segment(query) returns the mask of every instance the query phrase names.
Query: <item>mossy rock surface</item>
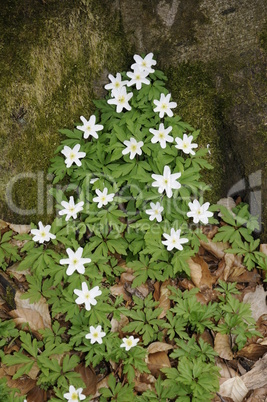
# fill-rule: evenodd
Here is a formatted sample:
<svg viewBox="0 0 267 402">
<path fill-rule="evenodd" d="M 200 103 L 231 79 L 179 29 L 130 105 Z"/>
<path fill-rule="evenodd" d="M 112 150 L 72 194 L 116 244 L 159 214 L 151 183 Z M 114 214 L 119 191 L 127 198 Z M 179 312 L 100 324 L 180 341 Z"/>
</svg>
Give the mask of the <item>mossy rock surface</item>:
<svg viewBox="0 0 267 402">
<path fill-rule="evenodd" d="M 261 182 L 257 183 L 256 190 L 262 192 L 256 201 L 260 203 L 267 199 L 263 179 L 265 166 L 266 128 L 266 26 L 267 6 L 264 0 L 249 1 L 173 0 L 140 1 L 76 0 L 9 0 L 1 2 L 1 54 L 0 145 L 2 150 L 0 188 L 1 218 L 18 223 L 24 223 L 53 220 L 53 206 L 47 194 L 52 179 L 46 174 L 50 159 L 60 142 L 59 128 L 73 128 L 81 114 L 88 118 L 94 110 L 92 99 L 105 96 L 104 86 L 108 74 L 129 69 L 134 53 L 154 53 L 159 67 L 169 76 L 168 85 L 173 98 L 178 103 L 177 112 L 183 119 L 201 130 L 201 141 L 203 145 L 210 143 L 211 153 L 209 157 L 214 167 L 213 171 L 205 173 L 205 181 L 212 184 L 212 191 L 207 197 L 213 202 L 226 195 L 233 186 L 242 179 L 246 185 L 242 190 L 247 202 L 255 186 L 253 180 L 256 172 L 261 171 Z M 258 209 L 266 221 L 266 211 L 258 204 Z"/>
</svg>

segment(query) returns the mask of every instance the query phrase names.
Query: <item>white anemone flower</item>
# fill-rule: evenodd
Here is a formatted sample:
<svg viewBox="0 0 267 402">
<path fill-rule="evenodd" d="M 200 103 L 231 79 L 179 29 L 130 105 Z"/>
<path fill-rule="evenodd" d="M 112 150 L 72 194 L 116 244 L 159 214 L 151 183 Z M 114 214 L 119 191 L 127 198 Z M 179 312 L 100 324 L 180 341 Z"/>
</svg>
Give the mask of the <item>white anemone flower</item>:
<svg viewBox="0 0 267 402">
<path fill-rule="evenodd" d="M 134 57 L 133 57 L 136 63 L 132 64 L 131 67 L 133 70 L 135 67 L 139 67 L 140 69 L 149 73 L 153 73 L 155 70 L 151 67 L 154 65 L 156 65 L 156 61 L 153 58 L 153 53 L 148 53 L 143 59 L 142 57 L 138 55 L 134 55 Z"/>
<path fill-rule="evenodd" d="M 87 397 L 83 394 L 82 393 L 83 389 L 82 388 L 78 388 L 77 391 L 74 386 L 70 385 L 69 388 L 69 392 L 64 394 L 63 397 L 67 399 L 68 401 L 69 402 L 75 402 L 84 400 Z"/>
<path fill-rule="evenodd" d="M 123 343 L 119 346 L 122 348 L 125 348 L 126 351 L 129 351 L 132 347 L 136 346 L 139 340 L 139 338 L 135 338 L 132 336 L 131 336 L 127 338 L 126 337 L 122 339 Z"/>
<path fill-rule="evenodd" d="M 94 124 L 96 123 L 96 117 L 95 115 L 91 115 L 88 121 L 82 116 L 80 116 L 80 120 L 82 121 L 83 125 L 81 126 L 77 126 L 77 130 L 78 129 L 84 132 L 83 136 L 86 140 L 89 136 L 92 136 L 97 139 L 98 139 L 98 136 L 97 131 L 101 131 L 104 128 L 103 125 L 98 124 Z"/>
<path fill-rule="evenodd" d="M 80 144 L 76 144 L 72 150 L 69 146 L 64 146 L 63 150 L 60 152 L 66 157 L 65 161 L 66 167 L 69 168 L 74 162 L 77 166 L 81 167 L 81 163 L 80 159 L 85 157 L 87 153 L 83 152 L 79 152 L 80 148 Z"/>
<path fill-rule="evenodd" d="M 118 90 L 114 91 L 114 98 L 110 99 L 108 99 L 107 103 L 110 104 L 115 104 L 116 106 L 116 112 L 119 113 L 125 108 L 126 110 L 130 111 L 131 109 L 131 107 L 129 103 L 129 100 L 132 98 L 133 94 L 132 92 L 128 93 L 127 94 L 126 87 L 124 86 Z"/>
<path fill-rule="evenodd" d="M 150 83 L 149 79 L 146 78 L 149 73 L 145 71 L 142 71 L 139 67 L 135 67 L 132 73 L 131 71 L 126 73 L 129 78 L 131 78 L 131 80 L 127 83 L 127 87 L 128 86 L 136 85 L 136 89 L 139 90 L 141 89 L 143 83 L 144 84 L 149 85 Z"/>
<path fill-rule="evenodd" d="M 129 141 L 127 140 L 126 140 L 123 142 L 126 147 L 122 152 L 123 155 L 130 153 L 130 159 L 132 160 L 135 156 L 136 154 L 141 155 L 142 153 L 141 147 L 144 145 L 143 141 L 141 141 L 137 142 L 135 138 L 131 137 Z"/>
<path fill-rule="evenodd" d="M 128 83 L 128 80 L 122 81 L 122 78 L 120 73 L 117 73 L 115 78 L 113 75 L 109 74 L 108 77 L 111 82 L 105 85 L 104 88 L 107 90 L 111 90 L 111 95 L 114 96 L 115 92 L 119 90 Z"/>
<path fill-rule="evenodd" d="M 175 248 L 181 251 L 183 248 L 182 244 L 187 243 L 189 240 L 186 238 L 182 238 L 180 237 L 181 231 L 179 228 L 176 232 L 174 228 L 171 228 L 171 232 L 170 235 L 166 233 L 163 233 L 163 236 L 168 240 L 162 241 L 162 245 L 163 244 L 167 246 L 167 250 L 170 251 L 174 248 Z"/>
<path fill-rule="evenodd" d="M 171 109 L 176 107 L 178 103 L 174 102 L 170 102 L 170 100 L 171 94 L 167 94 L 166 96 L 162 93 L 161 92 L 160 99 L 161 100 L 155 100 L 153 101 L 156 106 L 157 107 L 153 109 L 155 113 L 156 112 L 159 112 L 159 117 L 162 118 L 163 118 L 165 113 L 170 117 L 174 116 L 173 115 L 173 113 Z"/>
<path fill-rule="evenodd" d="M 149 130 L 153 135 L 151 142 L 154 143 L 159 142 L 161 147 L 161 148 L 165 149 L 166 147 L 166 142 L 173 142 L 173 137 L 169 136 L 168 134 L 171 132 L 172 128 L 171 126 L 165 129 L 163 123 L 160 123 L 159 125 L 159 129 L 157 130 L 150 128 Z"/>
<path fill-rule="evenodd" d="M 188 154 L 195 155 L 195 151 L 193 151 L 193 149 L 198 147 L 199 146 L 195 143 L 192 143 L 193 137 L 192 135 L 188 136 L 184 132 L 183 137 L 183 139 L 176 137 L 175 140 L 177 144 L 178 145 L 175 145 L 176 148 L 181 150 L 186 154 Z"/>
<path fill-rule="evenodd" d="M 76 269 L 78 273 L 83 274 L 84 274 L 85 270 L 84 264 L 90 263 L 91 262 L 91 258 L 82 258 L 83 248 L 79 247 L 76 252 L 71 250 L 70 248 L 67 248 L 66 251 L 69 257 L 69 258 L 65 259 L 61 259 L 60 262 L 61 265 L 68 264 L 68 267 L 66 273 L 69 276 L 73 274 Z"/>
<path fill-rule="evenodd" d="M 72 216 L 74 220 L 75 219 L 77 218 L 77 213 L 81 212 L 83 209 L 84 202 L 82 201 L 76 204 L 74 203 L 74 199 L 72 195 L 69 200 L 69 202 L 63 201 L 62 200 L 61 204 L 64 208 L 64 209 L 59 211 L 59 215 L 66 215 L 66 216 L 65 220 L 68 221 Z"/>
<path fill-rule="evenodd" d="M 74 293 L 79 297 L 74 301 L 79 305 L 84 303 L 85 305 L 85 309 L 88 311 L 92 310 L 91 309 L 91 305 L 95 306 L 98 303 L 95 299 L 96 297 L 101 295 L 103 293 L 102 292 L 99 288 L 99 286 L 95 286 L 94 288 L 90 289 L 88 289 L 86 282 L 82 282 L 82 288 L 81 290 L 77 289 L 74 289 Z"/>
<path fill-rule="evenodd" d="M 213 216 L 213 213 L 207 210 L 209 209 L 210 204 L 211 203 L 207 202 L 202 205 L 200 204 L 198 200 L 195 199 L 194 201 L 189 203 L 188 205 L 190 209 L 190 212 L 187 213 L 188 218 L 189 217 L 193 217 L 193 221 L 194 223 L 198 223 L 200 221 L 204 224 L 208 224 L 208 219 Z"/>
<path fill-rule="evenodd" d="M 156 204 L 152 202 L 150 204 L 151 209 L 149 209 L 145 211 L 149 215 L 149 220 L 151 220 L 151 221 L 155 219 L 158 221 L 156 222 L 160 222 L 162 221 L 162 217 L 161 213 L 164 209 L 160 204 L 159 202 L 156 202 Z"/>
<path fill-rule="evenodd" d="M 50 241 L 50 239 L 55 239 L 56 237 L 54 234 L 50 233 L 51 225 L 48 225 L 44 226 L 41 221 L 38 223 L 39 229 L 33 229 L 31 230 L 31 234 L 34 235 L 33 240 L 33 241 L 41 243 L 43 243 L 46 241 Z"/>
<path fill-rule="evenodd" d="M 93 344 L 96 342 L 100 344 L 104 343 L 103 342 L 102 338 L 107 334 L 104 332 L 102 332 L 102 328 L 101 325 L 99 325 L 95 328 L 94 326 L 90 326 L 89 331 L 90 329 L 90 333 L 86 334 L 85 337 L 86 339 L 90 339 L 90 343 Z"/>
<path fill-rule="evenodd" d="M 172 194 L 172 189 L 178 189 L 182 186 L 181 185 L 178 181 L 176 181 L 181 175 L 181 173 L 177 173 L 171 174 L 171 171 L 169 167 L 170 166 L 164 165 L 163 175 L 160 175 L 152 174 L 152 178 L 156 180 L 152 183 L 152 187 L 158 187 L 158 192 L 162 194 L 165 190 L 168 198 L 171 198 L 173 193 Z"/>
<path fill-rule="evenodd" d="M 98 203 L 97 207 L 100 208 L 104 205 L 106 205 L 110 202 L 112 202 L 115 195 L 115 193 L 112 193 L 108 194 L 108 190 L 106 187 L 103 189 L 103 193 L 101 190 L 97 189 L 95 190 L 98 197 L 94 197 L 93 200 L 93 202 L 98 202 Z"/>
</svg>

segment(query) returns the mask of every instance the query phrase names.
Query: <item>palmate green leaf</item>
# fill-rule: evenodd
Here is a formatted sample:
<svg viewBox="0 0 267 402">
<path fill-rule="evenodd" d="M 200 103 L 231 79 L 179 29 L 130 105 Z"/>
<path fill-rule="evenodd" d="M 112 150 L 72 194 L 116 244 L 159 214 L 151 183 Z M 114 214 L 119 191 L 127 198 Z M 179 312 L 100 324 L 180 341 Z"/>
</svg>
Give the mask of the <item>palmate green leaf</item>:
<svg viewBox="0 0 267 402">
<path fill-rule="evenodd" d="M 12 355 L 13 354 L 9 354 L 4 356 L 3 355 L 2 362 L 9 367 L 17 364 L 26 364 L 31 363 L 33 362 L 32 358 L 24 354 L 22 350 L 18 351 L 20 352 L 16 352 Z"/>
<path fill-rule="evenodd" d="M 65 373 L 74 369 L 78 364 L 80 360 L 80 357 L 77 355 L 66 355 L 63 360 L 62 367 L 64 373 Z"/>
<path fill-rule="evenodd" d="M 17 370 L 15 374 L 13 375 L 12 379 L 15 380 L 23 376 L 24 375 L 29 373 L 33 366 L 35 362 L 33 359 L 32 361 L 25 364 Z"/>
<path fill-rule="evenodd" d="M 36 358 L 38 354 L 38 348 L 40 348 L 43 346 L 43 342 L 39 341 L 38 343 L 37 340 L 38 339 L 31 339 L 31 335 L 30 334 L 23 331 L 20 331 L 20 335 L 21 345 L 23 348 L 25 350 L 32 356 Z"/>
<path fill-rule="evenodd" d="M 194 251 L 187 248 L 184 248 L 184 250 L 175 252 L 171 261 L 171 263 L 173 267 L 173 273 L 176 274 L 179 272 L 185 272 L 189 277 L 190 275 L 190 269 L 188 263 L 189 258 L 193 255 L 195 254 Z"/>
<path fill-rule="evenodd" d="M 216 210 L 218 211 L 219 210 L 222 216 L 222 220 L 232 226 L 236 226 L 236 221 L 234 217 L 233 218 L 233 213 L 227 209 L 227 208 L 222 205 L 218 205 L 217 203 L 217 205 L 210 208 L 211 211 Z"/>
<path fill-rule="evenodd" d="M 113 253 L 117 252 L 118 253 L 123 255 L 127 255 L 127 242 L 122 238 L 118 239 L 108 239 L 106 243 L 109 250 Z"/>
</svg>

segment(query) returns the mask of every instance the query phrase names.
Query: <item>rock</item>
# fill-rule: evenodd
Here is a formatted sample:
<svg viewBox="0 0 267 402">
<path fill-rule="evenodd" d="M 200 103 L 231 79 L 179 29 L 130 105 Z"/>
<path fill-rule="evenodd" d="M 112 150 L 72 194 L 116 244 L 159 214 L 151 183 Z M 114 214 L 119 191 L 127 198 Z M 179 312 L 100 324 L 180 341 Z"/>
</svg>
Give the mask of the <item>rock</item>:
<svg viewBox="0 0 267 402">
<path fill-rule="evenodd" d="M 267 6 L 265 0 L 217 0 L 146 0 L 113 0 L 60 0 L 25 0 L 9 0 L 2 5 L 0 25 L 1 31 L 1 101 L 0 144 L 2 152 L 0 167 L 1 176 L 0 185 L 0 218 L 16 223 L 26 223 L 42 221 L 52 221 L 54 213 L 53 200 L 47 195 L 52 179 L 47 173 L 49 161 L 60 142 L 59 128 L 71 128 L 78 122 L 81 114 L 89 117 L 94 110 L 92 99 L 105 96 L 104 86 L 108 74 L 129 69 L 133 54 L 154 52 L 159 67 L 169 76 L 168 85 L 173 98 L 178 103 L 177 112 L 183 119 L 201 130 L 201 142 L 203 146 L 210 145 L 210 161 L 216 169 L 204 175 L 204 179 L 212 185 L 212 192 L 204 197 L 214 202 L 223 197 L 241 195 L 245 201 L 250 202 L 252 212 L 260 215 L 261 222 L 267 220 L 266 200 L 267 196 L 266 182 L 263 178 L 265 171 L 267 88 L 266 78 L 267 26 L 266 22 Z"/>
</svg>

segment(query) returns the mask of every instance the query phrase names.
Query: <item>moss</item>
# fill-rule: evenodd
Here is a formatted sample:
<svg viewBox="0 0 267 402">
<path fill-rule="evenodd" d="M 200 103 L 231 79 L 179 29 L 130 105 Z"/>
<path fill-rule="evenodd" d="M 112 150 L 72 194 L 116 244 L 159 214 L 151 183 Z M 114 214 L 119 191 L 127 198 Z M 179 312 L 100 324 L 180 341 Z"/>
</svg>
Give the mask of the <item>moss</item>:
<svg viewBox="0 0 267 402">
<path fill-rule="evenodd" d="M 208 201 L 215 202 L 221 197 L 226 197 L 232 187 L 241 180 L 245 180 L 246 187 L 238 191 L 245 202 L 251 202 L 251 191 L 262 191 L 262 202 L 266 197 L 266 185 L 262 182 L 261 187 L 254 190 L 253 183 L 249 186 L 249 179 L 256 171 L 261 170 L 263 175 L 266 168 L 265 155 L 263 151 L 266 147 L 267 136 L 266 125 L 259 125 L 260 117 L 264 115 L 264 106 L 267 100 L 266 95 L 266 77 L 265 64 L 260 61 L 258 56 L 247 54 L 246 57 L 232 57 L 216 63 L 192 62 L 178 64 L 175 68 L 169 68 L 167 75 L 169 79 L 169 87 L 173 97 L 177 103 L 177 113 L 186 121 L 195 127 L 201 129 L 200 144 L 205 147 L 208 142 L 210 144 L 211 154 L 208 161 L 215 167 L 211 172 L 203 172 L 204 182 L 212 184 L 212 191 L 206 194 Z M 262 221 L 267 222 L 267 209 L 262 206 Z"/>
<path fill-rule="evenodd" d="M 44 2 L 37 0 L 21 2 L 17 0 L 8 0 L 2 7 L 2 18 L 0 22 L 1 44 L 3 51 L 0 66 L 2 74 L 0 108 L 2 118 L 0 124 L 0 144 L 2 151 L 1 169 L 5 172 L 0 179 L 0 199 L 3 205 L 1 209 L 1 218 L 18 223 L 38 222 L 38 220 L 51 221 L 53 216 L 47 208 L 47 189 L 51 183 L 47 176 L 47 170 L 52 156 L 60 141 L 59 129 L 65 127 L 72 128 L 79 120 L 80 115 L 89 116 L 94 110 L 92 99 L 101 95 L 101 88 L 94 87 L 95 82 L 107 81 L 108 72 L 121 68 L 125 68 L 127 64 L 127 44 L 123 34 L 120 14 L 116 10 L 111 14 L 105 1 L 83 0 L 79 1 L 73 0 L 48 0 Z M 17 213 L 16 208 L 28 210 L 28 214 Z M 10 191 L 4 204 L 7 184 Z M 28 178 L 22 178 L 20 173 L 26 174 Z M 17 181 L 12 183 L 17 176 Z"/>
<path fill-rule="evenodd" d="M 210 202 L 216 202 L 226 191 L 224 184 L 225 173 L 224 169 L 227 159 L 228 151 L 225 146 L 221 146 L 221 132 L 224 128 L 222 125 L 222 118 L 223 110 L 230 99 L 223 99 L 219 97 L 214 84 L 214 78 L 211 72 L 214 69 L 212 64 L 208 65 L 201 62 L 192 62 L 190 63 L 181 63 L 175 68 L 169 68 L 167 75 L 169 78 L 169 86 L 173 97 L 177 103 L 177 113 L 181 116 L 183 120 L 188 122 L 194 127 L 201 130 L 200 137 L 200 146 L 205 146 L 210 145 L 211 155 L 207 157 L 214 168 L 211 172 L 203 171 L 203 178 L 205 182 L 211 185 L 211 192 L 205 195 Z"/>
<path fill-rule="evenodd" d="M 261 32 L 259 36 L 260 45 L 262 49 L 266 52 L 267 52 L 267 21 L 266 21 Z"/>
</svg>

